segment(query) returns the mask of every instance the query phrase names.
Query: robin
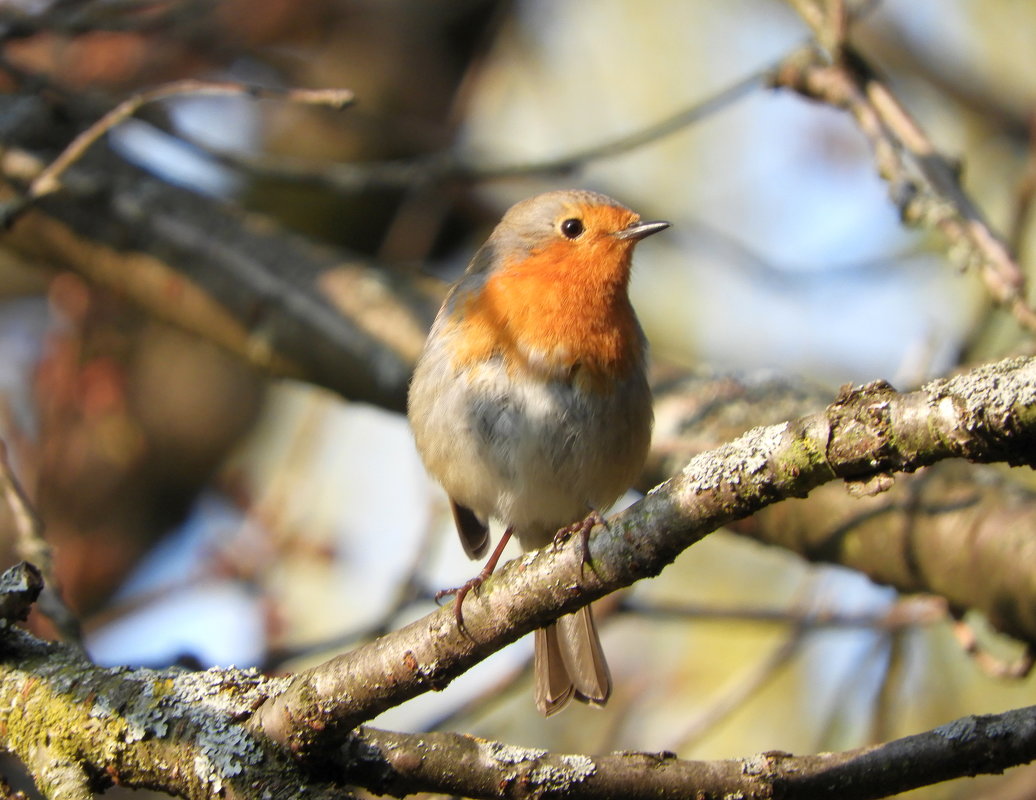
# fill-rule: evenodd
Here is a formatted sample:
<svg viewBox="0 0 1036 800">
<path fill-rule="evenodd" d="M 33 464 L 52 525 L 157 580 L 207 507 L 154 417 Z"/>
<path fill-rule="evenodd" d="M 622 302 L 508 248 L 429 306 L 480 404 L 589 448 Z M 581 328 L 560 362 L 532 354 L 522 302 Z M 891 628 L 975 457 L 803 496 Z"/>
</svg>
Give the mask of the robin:
<svg viewBox="0 0 1036 800">
<path fill-rule="evenodd" d="M 420 356 L 409 392 L 408 412 L 418 450 L 428 471 L 447 491 L 462 546 L 471 559 L 483 557 L 489 548 L 488 520 L 495 518 L 508 527 L 481 575 L 454 591 L 458 623 L 462 625 L 461 605 L 465 594 L 489 576 L 512 532 L 526 551 L 547 545 L 563 530 L 583 529 L 584 543 L 599 509 L 606 509 L 626 491 L 641 471 L 649 447 L 653 413 L 645 368 L 646 342 L 628 296 L 632 251 L 638 241 L 670 226 L 666 221 L 648 221 L 608 196 L 588 191 L 553 191 L 524 200 L 510 208 L 447 296 Z M 535 632 L 535 701 L 542 714 L 552 715 L 573 699 L 602 706 L 611 694 L 611 680 L 589 606 Z"/>
</svg>

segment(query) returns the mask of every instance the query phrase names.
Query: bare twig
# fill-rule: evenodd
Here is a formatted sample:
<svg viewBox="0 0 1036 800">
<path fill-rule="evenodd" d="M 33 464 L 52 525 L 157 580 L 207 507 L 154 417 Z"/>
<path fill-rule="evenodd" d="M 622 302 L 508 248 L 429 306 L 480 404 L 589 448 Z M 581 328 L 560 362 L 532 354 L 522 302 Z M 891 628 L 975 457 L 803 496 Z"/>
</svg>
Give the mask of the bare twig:
<svg viewBox="0 0 1036 800">
<path fill-rule="evenodd" d="M 892 200 L 897 203 L 906 222 L 940 231 L 946 239 L 948 252 L 966 266 L 976 265 L 991 296 L 1011 313 L 1025 329 L 1036 332 L 1036 314 L 1026 301 L 1024 272 L 960 183 L 959 165 L 940 153 L 920 126 L 856 50 L 843 45 L 841 58 L 833 63 L 815 47 L 807 47 L 788 57 L 775 74 L 773 86 L 793 89 L 804 96 L 849 111 L 871 144 L 877 169 L 889 184 Z"/>
<path fill-rule="evenodd" d="M 776 750 L 740 760 L 692 761 L 678 759 L 671 753 L 617 753 L 601 756 L 563 755 L 511 746 L 461 734 L 443 733 L 410 735 L 365 728 L 356 731 L 350 744 L 338 752 L 343 776 L 377 793 L 401 797 L 420 790 L 491 800 L 518 797 L 563 796 L 572 800 L 620 797 L 629 799 L 691 796 L 709 800 L 737 797 L 747 800 L 778 797 L 804 799 L 837 797 L 846 800 L 878 798 L 952 778 L 994 773 L 1036 759 L 1036 706 L 998 714 L 965 717 L 928 731 L 881 744 L 842 752 L 798 756 Z"/>
<path fill-rule="evenodd" d="M 789 4 L 796 10 L 813 31 L 818 43 L 836 59 L 845 40 L 850 20 L 850 15 L 845 0 L 789 0 Z"/>
<path fill-rule="evenodd" d="M 1036 661 L 1036 652 L 1031 644 L 1026 644 L 1021 655 L 1014 659 L 1004 660 L 991 653 L 981 645 L 973 627 L 964 620 L 957 620 L 953 626 L 953 633 L 964 652 L 971 656 L 985 674 L 998 678 L 1025 678 L 1031 673 Z"/>
<path fill-rule="evenodd" d="M 711 697 L 706 708 L 686 722 L 674 737 L 674 744 L 669 749 L 679 752 L 689 748 L 766 686 L 800 651 L 807 637 L 808 629 L 797 625 L 769 652 L 757 661 L 731 686 Z"/>
<path fill-rule="evenodd" d="M 6 443 L 0 440 L 0 484 L 6 502 L 14 520 L 16 535 L 16 547 L 20 557 L 34 565 L 42 575 L 45 584 L 38 606 L 52 621 L 65 641 L 78 644 L 81 637 L 80 623 L 63 601 L 55 575 L 52 550 L 43 536 L 43 525 L 11 467 L 8 457 Z"/>
<path fill-rule="evenodd" d="M 713 95 L 654 124 L 633 133 L 565 155 L 521 164 L 496 166 L 472 166 L 461 170 L 461 176 L 470 179 L 490 180 L 548 173 L 564 173 L 596 161 L 614 157 L 640 148 L 686 128 L 728 107 L 764 85 L 771 75 L 772 67 L 751 74 L 732 83 Z"/>
<path fill-rule="evenodd" d="M 226 151 L 217 151 L 205 144 L 194 142 L 195 146 L 227 165 L 278 179 L 317 183 L 337 191 L 352 193 L 374 186 L 411 188 L 428 183 L 448 180 L 467 181 L 487 181 L 535 175 L 568 173 L 596 161 L 614 157 L 643 147 L 692 125 L 728 107 L 766 84 L 777 64 L 737 80 L 713 95 L 640 130 L 577 151 L 540 160 L 507 165 L 477 164 L 463 154 L 447 151 L 416 159 L 370 162 L 366 163 L 312 164 L 284 158 L 263 156 L 254 157 Z"/>
<path fill-rule="evenodd" d="M 850 629 L 892 631 L 933 625 L 946 619 L 947 612 L 945 599 L 928 595 L 917 597 L 903 597 L 881 612 L 847 613 L 818 610 L 778 609 L 763 607 L 721 608 L 714 605 L 677 603 L 645 602 L 632 596 L 624 597 L 619 606 L 619 612 L 644 616 L 653 619 L 679 619 L 698 622 L 769 624 L 799 627 L 810 631 L 828 629 Z"/>
<path fill-rule="evenodd" d="M 74 138 L 61 154 L 37 175 L 22 196 L 0 208 L 0 227 L 10 226 L 16 218 L 40 198 L 57 191 L 61 188 L 60 178 L 66 170 L 83 156 L 86 151 L 102 137 L 138 111 L 144 105 L 181 95 L 206 96 L 239 95 L 260 99 L 276 98 L 296 103 L 325 106 L 337 109 L 344 108 L 353 101 L 353 92 L 342 89 L 282 89 L 254 86 L 236 82 L 214 82 L 191 79 L 186 79 L 169 83 L 135 94 L 120 103 Z"/>
</svg>

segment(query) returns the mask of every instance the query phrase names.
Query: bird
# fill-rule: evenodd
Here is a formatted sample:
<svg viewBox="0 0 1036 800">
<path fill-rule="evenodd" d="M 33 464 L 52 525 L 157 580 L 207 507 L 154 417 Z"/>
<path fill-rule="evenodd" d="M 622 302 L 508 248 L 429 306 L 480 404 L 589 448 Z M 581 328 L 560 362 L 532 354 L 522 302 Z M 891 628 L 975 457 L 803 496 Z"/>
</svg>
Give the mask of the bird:
<svg viewBox="0 0 1036 800">
<path fill-rule="evenodd" d="M 587 560 L 591 526 L 636 480 L 646 460 L 653 422 L 652 399 L 646 372 L 646 340 L 628 295 L 634 244 L 671 226 L 667 221 L 643 221 L 638 214 L 606 195 L 586 190 L 557 190 L 527 198 L 510 207 L 443 301 L 416 365 L 408 392 L 408 415 L 417 449 L 427 471 L 446 491 L 463 549 L 472 560 L 488 552 L 490 518 L 507 526 L 503 537 L 480 575 L 454 592 L 458 625 L 464 626 L 461 607 L 465 595 L 491 574 L 509 537 L 514 534 L 525 551 L 549 545 L 555 537 L 582 530 Z M 536 708 L 549 717 L 574 699 L 596 707 L 606 704 L 613 685 L 589 606 L 535 631 L 533 672 Z"/>
</svg>

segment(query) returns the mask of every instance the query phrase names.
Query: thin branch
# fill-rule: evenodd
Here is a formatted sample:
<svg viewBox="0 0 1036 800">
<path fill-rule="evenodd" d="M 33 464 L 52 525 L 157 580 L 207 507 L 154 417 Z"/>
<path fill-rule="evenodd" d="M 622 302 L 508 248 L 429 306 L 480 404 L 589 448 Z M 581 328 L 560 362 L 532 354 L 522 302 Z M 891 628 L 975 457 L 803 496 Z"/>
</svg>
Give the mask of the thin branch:
<svg viewBox="0 0 1036 800">
<path fill-rule="evenodd" d="M 948 618 L 945 599 L 934 596 L 905 597 L 891 604 L 887 609 L 877 612 L 848 613 L 819 610 L 778 609 L 767 607 L 734 607 L 724 608 L 709 604 L 695 604 L 653 601 L 647 602 L 628 595 L 620 603 L 618 611 L 657 620 L 675 619 L 684 621 L 730 623 L 769 624 L 799 627 L 809 631 L 854 629 L 890 632 L 934 625 Z"/>
<path fill-rule="evenodd" d="M 833 63 L 815 47 L 807 47 L 788 57 L 775 75 L 773 86 L 792 89 L 808 98 L 849 111 L 871 145 L 877 170 L 889 184 L 890 194 L 906 222 L 939 231 L 946 238 L 948 255 L 966 265 L 976 265 L 989 292 L 996 302 L 1009 310 L 1025 329 L 1036 332 L 1036 312 L 1027 304 L 1025 274 L 1000 236 L 992 229 L 975 203 L 961 185 L 959 165 L 940 153 L 920 126 L 859 54 L 846 45 L 841 49 L 842 57 Z"/>
<path fill-rule="evenodd" d="M 16 548 L 21 558 L 33 565 L 40 573 L 45 584 L 39 603 L 40 609 L 53 622 L 64 641 L 78 645 L 81 639 L 80 622 L 63 601 L 55 575 L 52 549 L 43 536 L 43 524 L 14 473 L 9 461 L 6 443 L 0 440 L 0 488 L 13 517 L 16 536 Z"/>
<path fill-rule="evenodd" d="M 836 797 L 842 800 L 871 800 L 949 779 L 995 773 L 1036 759 L 1036 706 L 996 714 L 965 717 L 925 732 L 881 744 L 837 753 L 797 756 L 775 750 L 742 760 L 694 761 L 680 760 L 671 753 L 617 753 L 603 756 L 565 755 L 512 746 L 460 734 L 442 733 L 411 735 L 361 728 L 339 755 L 343 778 L 363 785 L 377 793 L 402 797 L 415 791 L 430 791 L 488 800 L 563 796 L 568 800 L 584 800 L 694 797 L 706 800 L 725 798 L 807 800 Z"/>
<path fill-rule="evenodd" d="M 686 722 L 674 736 L 671 748 L 675 751 L 684 751 L 692 746 L 736 710 L 741 707 L 775 678 L 783 668 L 800 652 L 808 634 L 808 628 L 796 626 L 773 649 L 750 667 L 745 675 L 740 677 L 735 684 L 715 694 L 710 700 L 706 708 Z"/>
<path fill-rule="evenodd" d="M 465 181 L 487 181 L 536 175 L 565 174 L 594 162 L 631 152 L 682 130 L 730 106 L 771 81 L 779 64 L 745 76 L 710 96 L 642 129 L 572 152 L 534 161 L 497 165 L 476 163 L 464 154 L 447 151 L 416 159 L 383 161 L 363 163 L 313 164 L 283 157 L 251 156 L 233 152 L 216 150 L 204 143 L 192 142 L 194 146 L 226 165 L 276 179 L 316 183 L 344 193 L 354 193 L 374 186 L 411 188 L 425 184 L 450 180 Z"/>
<path fill-rule="evenodd" d="M 1027 643 L 1019 656 L 1010 660 L 1001 659 L 982 647 L 973 627 L 964 620 L 958 620 L 953 627 L 953 633 L 964 652 L 970 656 L 985 674 L 998 678 L 1022 679 L 1028 676 L 1036 663 L 1036 654 L 1032 645 Z"/>
<path fill-rule="evenodd" d="M 614 157 L 633 151 L 686 128 L 732 105 L 764 85 L 772 76 L 776 65 L 751 74 L 732 83 L 711 96 L 656 123 L 633 133 L 564 155 L 543 160 L 511 165 L 491 166 L 471 166 L 463 168 L 459 171 L 460 176 L 468 179 L 491 180 L 541 174 L 565 173 L 596 161 Z"/>
<path fill-rule="evenodd" d="M 9 227 L 19 215 L 41 198 L 62 189 L 60 178 L 68 168 L 74 164 L 103 136 L 148 104 L 180 95 L 205 96 L 239 95 L 260 99 L 276 98 L 295 103 L 325 106 L 335 109 L 345 108 L 354 98 L 352 91 L 341 89 L 280 89 L 248 85 L 237 82 L 214 82 L 192 79 L 186 79 L 169 83 L 133 95 L 120 103 L 75 137 L 56 159 L 38 174 L 21 197 L 0 207 L 0 228 Z"/>
<path fill-rule="evenodd" d="M 836 60 L 840 55 L 842 46 L 846 42 L 849 29 L 854 22 L 870 14 L 881 0 L 788 0 L 788 4 L 799 14 L 811 29 L 817 42 Z"/>
</svg>

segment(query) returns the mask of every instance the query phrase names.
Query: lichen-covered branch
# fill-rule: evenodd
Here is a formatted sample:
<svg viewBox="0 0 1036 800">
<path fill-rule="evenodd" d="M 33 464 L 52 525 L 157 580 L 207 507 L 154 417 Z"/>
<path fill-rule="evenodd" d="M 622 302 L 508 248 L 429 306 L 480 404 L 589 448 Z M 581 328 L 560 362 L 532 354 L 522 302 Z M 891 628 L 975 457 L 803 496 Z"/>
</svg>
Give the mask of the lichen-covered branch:
<svg viewBox="0 0 1036 800">
<path fill-rule="evenodd" d="M 807 496 L 811 490 L 839 478 L 857 482 L 901 471 L 910 472 L 940 460 L 958 457 L 980 462 L 1030 463 L 1036 441 L 1036 359 L 1011 359 L 947 380 L 934 381 L 914 393 L 899 394 L 884 382 L 846 390 L 826 410 L 785 423 L 751 430 L 733 442 L 696 456 L 680 473 L 651 491 L 644 499 L 597 528 L 591 542 L 593 561 L 585 566 L 579 544 L 533 552 L 504 566 L 480 591 L 465 600 L 465 631 L 458 630 L 452 607 L 447 607 L 369 644 L 297 676 L 286 693 L 264 706 L 256 721 L 264 731 L 302 753 L 318 745 L 327 728 L 350 729 L 387 708 L 427 690 L 441 688 L 485 656 L 553 618 L 636 581 L 657 574 L 681 552 L 712 531 L 785 499 Z"/>
<path fill-rule="evenodd" d="M 807 497 L 770 505 L 750 517 L 729 524 L 730 531 L 792 551 L 808 559 L 847 566 L 906 593 L 923 592 L 940 594 L 955 611 L 978 609 L 1001 631 L 1030 644 L 1036 642 L 1036 582 L 1031 571 L 1032 521 L 1036 496 L 1025 474 L 995 466 L 980 466 L 947 460 L 912 474 L 900 474 L 892 481 L 852 484 L 852 493 L 840 481 L 819 486 Z M 702 373 L 656 383 L 656 436 L 644 482 L 645 489 L 678 470 L 695 455 L 718 446 L 749 427 L 804 415 L 824 405 L 822 390 L 779 378 L 739 379 Z"/>
<path fill-rule="evenodd" d="M 91 664 L 73 647 L 43 643 L 16 629 L 0 630 L 0 726 L 2 747 L 20 758 L 49 798 L 88 798 L 114 784 L 157 789 L 192 799 L 223 798 L 328 798 L 327 786 L 306 773 L 280 749 L 247 731 L 243 723 L 263 699 L 281 688 L 282 681 L 235 669 L 205 671 L 102 669 Z"/>
</svg>

